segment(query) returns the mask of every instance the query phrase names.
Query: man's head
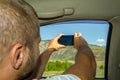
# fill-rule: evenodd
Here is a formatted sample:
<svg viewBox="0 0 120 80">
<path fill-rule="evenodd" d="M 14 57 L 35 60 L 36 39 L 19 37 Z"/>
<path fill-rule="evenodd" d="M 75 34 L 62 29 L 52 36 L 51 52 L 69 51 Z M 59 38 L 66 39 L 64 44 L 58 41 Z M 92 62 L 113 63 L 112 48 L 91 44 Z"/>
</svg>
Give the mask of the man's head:
<svg viewBox="0 0 120 80">
<path fill-rule="evenodd" d="M 9 76 L 13 76 L 11 77 L 18 79 L 23 77 L 31 71 L 34 67 L 37 60 L 38 52 L 39 34 L 39 28 L 38 30 L 39 24 L 33 20 L 37 19 L 38 18 L 33 18 L 25 11 L 26 10 L 21 7 L 13 3 L 9 0 L 8 1 L 6 0 L 2 1 L 2 0 L 0 2 L 0 69 L 1 73 L 2 71 L 4 72 L 0 74 L 3 77 L 0 77 L 0 79 L 4 80 L 5 79 L 4 76 L 8 77 L 9 79 L 10 80 Z"/>
</svg>

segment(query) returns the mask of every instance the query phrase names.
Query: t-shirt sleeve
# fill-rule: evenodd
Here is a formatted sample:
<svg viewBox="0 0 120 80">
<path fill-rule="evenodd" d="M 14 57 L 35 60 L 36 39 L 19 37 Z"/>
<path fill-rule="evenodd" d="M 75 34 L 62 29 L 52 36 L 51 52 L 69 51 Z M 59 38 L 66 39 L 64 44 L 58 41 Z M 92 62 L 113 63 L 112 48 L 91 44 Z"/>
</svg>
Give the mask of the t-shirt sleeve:
<svg viewBox="0 0 120 80">
<path fill-rule="evenodd" d="M 49 77 L 48 77 L 45 79 L 39 79 L 42 80 L 82 80 L 80 78 L 72 74 L 68 74 L 64 75 L 60 75 Z"/>
</svg>

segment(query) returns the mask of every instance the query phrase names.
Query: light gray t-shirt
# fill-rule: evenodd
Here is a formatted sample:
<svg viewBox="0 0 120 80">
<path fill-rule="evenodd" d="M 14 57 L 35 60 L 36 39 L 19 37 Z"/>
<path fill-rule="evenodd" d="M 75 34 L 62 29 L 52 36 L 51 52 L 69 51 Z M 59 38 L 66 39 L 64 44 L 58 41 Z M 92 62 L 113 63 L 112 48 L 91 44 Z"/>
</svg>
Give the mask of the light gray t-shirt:
<svg viewBox="0 0 120 80">
<path fill-rule="evenodd" d="M 59 75 L 48 77 L 45 79 L 39 79 L 42 80 L 82 80 L 80 78 L 72 74 L 66 74 L 64 75 Z M 35 80 L 39 80 L 37 79 L 32 79 Z"/>
</svg>

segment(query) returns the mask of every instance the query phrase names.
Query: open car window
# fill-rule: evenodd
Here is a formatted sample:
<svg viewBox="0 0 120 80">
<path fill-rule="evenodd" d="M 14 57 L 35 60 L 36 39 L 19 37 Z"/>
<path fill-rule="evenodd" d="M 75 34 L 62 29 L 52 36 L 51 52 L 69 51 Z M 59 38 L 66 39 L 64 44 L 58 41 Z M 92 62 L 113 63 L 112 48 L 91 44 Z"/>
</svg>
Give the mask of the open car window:
<svg viewBox="0 0 120 80">
<path fill-rule="evenodd" d="M 106 57 L 108 44 L 107 44 L 110 27 L 110 25 L 107 21 L 93 20 L 76 20 L 74 21 L 68 21 L 55 23 L 46 25 L 42 25 L 40 28 L 40 33 L 42 41 L 41 40 L 40 47 L 40 53 L 41 53 L 46 49 L 48 45 L 50 40 L 56 36 L 61 33 L 65 35 L 74 35 L 75 31 L 77 34 L 78 32 L 82 33 L 82 35 L 88 43 L 90 47 L 94 53 L 97 64 L 96 77 L 97 78 L 105 78 L 106 73 L 107 61 L 108 61 Z M 61 73 L 71 65 L 74 64 L 74 61 L 77 50 L 72 47 L 74 46 L 67 46 L 67 48 L 62 49 L 53 53 L 46 67 L 44 75 L 43 75 L 44 77 L 54 75 L 59 74 Z"/>
</svg>

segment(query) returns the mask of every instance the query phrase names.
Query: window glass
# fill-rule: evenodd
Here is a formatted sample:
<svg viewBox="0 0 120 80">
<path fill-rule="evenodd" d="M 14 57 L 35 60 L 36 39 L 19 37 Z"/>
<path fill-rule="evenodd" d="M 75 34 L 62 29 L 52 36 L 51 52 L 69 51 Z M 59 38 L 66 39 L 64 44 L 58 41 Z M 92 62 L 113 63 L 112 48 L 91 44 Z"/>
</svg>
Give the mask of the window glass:
<svg viewBox="0 0 120 80">
<path fill-rule="evenodd" d="M 41 53 L 46 49 L 48 45 L 50 40 L 56 36 L 61 33 L 65 35 L 72 35 L 76 32 L 77 34 L 78 32 L 82 33 L 82 35 L 88 43 L 90 47 L 94 53 L 97 64 L 96 78 L 104 78 L 105 72 L 105 57 L 106 51 L 107 39 L 110 25 L 109 24 L 107 21 L 91 20 L 76 20 L 74 21 L 59 22 L 57 23 L 41 26 L 40 29 L 40 33 L 42 41 L 41 40 L 40 47 L 40 51 Z M 45 71 L 44 76 L 47 76 L 59 74 L 61 73 L 67 68 L 74 63 L 75 56 L 77 51 L 72 47 L 74 46 L 67 46 L 67 48 L 59 50 L 59 51 L 54 52 L 50 58 L 50 59 L 46 67 Z"/>
</svg>

